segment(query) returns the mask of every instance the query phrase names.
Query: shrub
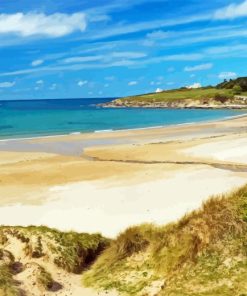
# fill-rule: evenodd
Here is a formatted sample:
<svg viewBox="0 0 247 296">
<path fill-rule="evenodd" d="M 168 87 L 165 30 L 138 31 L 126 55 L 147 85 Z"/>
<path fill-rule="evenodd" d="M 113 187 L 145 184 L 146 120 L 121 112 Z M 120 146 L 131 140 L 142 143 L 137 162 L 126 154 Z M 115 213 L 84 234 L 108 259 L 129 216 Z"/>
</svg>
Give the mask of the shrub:
<svg viewBox="0 0 247 296">
<path fill-rule="evenodd" d="M 232 93 L 235 95 L 237 95 L 241 94 L 242 90 L 243 91 L 240 85 L 238 85 L 238 84 L 234 86 L 232 90 Z"/>
</svg>

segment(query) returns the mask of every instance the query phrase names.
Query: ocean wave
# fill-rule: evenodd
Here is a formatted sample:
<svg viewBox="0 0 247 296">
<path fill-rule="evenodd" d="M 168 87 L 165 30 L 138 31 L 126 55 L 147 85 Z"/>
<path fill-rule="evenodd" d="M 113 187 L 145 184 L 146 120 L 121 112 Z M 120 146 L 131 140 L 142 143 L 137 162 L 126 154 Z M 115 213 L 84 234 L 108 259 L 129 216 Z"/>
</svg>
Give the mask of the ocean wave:
<svg viewBox="0 0 247 296">
<path fill-rule="evenodd" d="M 112 132 L 115 130 L 111 129 L 107 129 L 105 130 L 97 130 L 93 132 L 96 133 L 101 133 L 108 132 Z"/>
</svg>

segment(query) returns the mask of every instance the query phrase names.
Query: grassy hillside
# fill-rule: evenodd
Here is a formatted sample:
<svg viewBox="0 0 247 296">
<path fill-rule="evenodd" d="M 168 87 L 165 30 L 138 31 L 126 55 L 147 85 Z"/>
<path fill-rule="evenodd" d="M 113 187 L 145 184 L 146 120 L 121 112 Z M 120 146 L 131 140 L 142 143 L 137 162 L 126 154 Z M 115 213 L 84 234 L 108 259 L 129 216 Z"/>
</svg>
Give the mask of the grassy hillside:
<svg viewBox="0 0 247 296">
<path fill-rule="evenodd" d="M 195 89 L 189 89 L 185 87 L 178 89 L 164 91 L 157 93 L 152 93 L 141 95 L 127 97 L 115 100 L 109 103 L 103 104 L 104 107 L 165 107 L 163 108 L 172 107 L 176 108 L 197 107 L 208 107 L 209 105 L 217 107 L 217 106 L 232 105 L 247 105 L 247 100 L 243 100 L 235 96 L 247 96 L 247 78 L 243 77 L 235 80 L 225 81 L 221 83 L 214 87 L 203 87 Z"/>
<path fill-rule="evenodd" d="M 152 225 L 145 225 L 130 228 L 120 235 L 98 259 L 91 269 L 84 275 L 83 280 L 87 285 L 100 287 L 107 290 L 115 289 L 127 295 L 211 296 L 222 295 L 227 296 L 247 296 L 247 187 L 247 186 L 229 195 L 212 198 L 204 204 L 200 210 L 190 213 L 177 222 L 163 227 L 156 227 Z"/>
<path fill-rule="evenodd" d="M 234 89 L 234 87 L 240 87 L 240 91 L 245 92 L 247 92 L 247 77 L 240 77 L 236 79 L 225 80 L 225 81 L 221 83 L 216 86 L 219 89 Z"/>
<path fill-rule="evenodd" d="M 109 245 L 109 241 L 98 234 L 92 235 L 83 233 L 67 232 L 60 232 L 54 229 L 50 229 L 46 227 L 0 227 L 0 295 L 9 296 L 21 295 L 21 290 L 25 292 L 31 292 L 29 287 L 32 287 L 34 295 L 44 295 L 45 291 L 56 291 L 63 288 L 66 274 L 72 273 L 79 274 L 92 263 L 99 254 Z M 57 281 L 58 275 L 64 272 L 64 278 L 59 282 Z"/>
<path fill-rule="evenodd" d="M 165 91 L 158 93 L 153 93 L 144 95 L 128 97 L 122 99 L 125 100 L 139 101 L 142 100 L 153 100 L 154 102 L 165 101 L 171 101 L 191 99 L 197 100 L 204 99 L 215 98 L 220 97 L 233 98 L 233 94 L 231 90 L 227 89 L 207 88 L 191 89 L 181 88 L 183 89 L 178 89 Z"/>
</svg>

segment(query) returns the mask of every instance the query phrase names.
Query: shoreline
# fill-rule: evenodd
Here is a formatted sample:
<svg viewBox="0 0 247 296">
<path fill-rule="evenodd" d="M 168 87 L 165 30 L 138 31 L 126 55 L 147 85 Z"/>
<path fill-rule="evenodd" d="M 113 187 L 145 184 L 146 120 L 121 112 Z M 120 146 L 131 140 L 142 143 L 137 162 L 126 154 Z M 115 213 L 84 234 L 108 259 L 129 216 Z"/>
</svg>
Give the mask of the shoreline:
<svg viewBox="0 0 247 296">
<path fill-rule="evenodd" d="M 0 142 L 4 142 L 28 140 L 44 139 L 73 136 L 74 135 L 79 135 L 84 136 L 82 135 L 99 134 L 103 134 L 118 133 L 132 131 L 159 129 L 177 127 L 188 126 L 196 124 L 205 124 L 209 123 L 225 121 L 230 120 L 237 118 L 247 117 L 247 111 L 246 109 L 246 113 L 239 115 L 228 116 L 221 118 L 218 119 L 206 120 L 191 122 L 172 124 L 163 125 L 155 126 L 151 126 L 135 128 L 119 129 L 97 130 L 93 131 L 85 132 L 74 131 L 66 134 L 57 134 L 38 136 L 24 137 L 26 136 L 15 138 L 4 138 L 4 139 L 0 137 Z"/>
</svg>

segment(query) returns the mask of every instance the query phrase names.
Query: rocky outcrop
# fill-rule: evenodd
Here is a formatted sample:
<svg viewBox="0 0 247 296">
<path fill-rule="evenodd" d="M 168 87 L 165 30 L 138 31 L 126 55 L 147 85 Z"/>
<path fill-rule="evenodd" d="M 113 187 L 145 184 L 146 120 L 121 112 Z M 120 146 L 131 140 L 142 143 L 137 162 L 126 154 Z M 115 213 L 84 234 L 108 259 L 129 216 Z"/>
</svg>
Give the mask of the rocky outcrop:
<svg viewBox="0 0 247 296">
<path fill-rule="evenodd" d="M 149 100 L 145 99 L 138 99 L 138 96 L 134 99 L 117 99 L 110 102 L 98 105 L 104 108 L 165 108 L 170 109 L 168 108 L 177 109 L 223 109 L 221 108 L 230 109 L 243 109 L 247 108 L 247 97 L 236 96 L 232 99 L 217 99 L 213 98 L 205 99 L 200 99 L 194 100 L 196 99 L 172 100 L 166 100 L 162 101 L 162 100 L 157 101 L 150 98 Z"/>
</svg>

